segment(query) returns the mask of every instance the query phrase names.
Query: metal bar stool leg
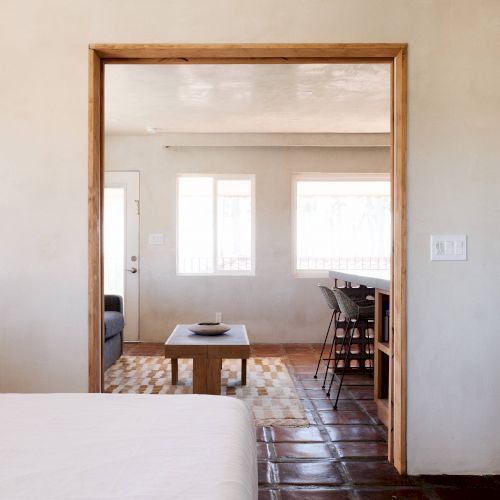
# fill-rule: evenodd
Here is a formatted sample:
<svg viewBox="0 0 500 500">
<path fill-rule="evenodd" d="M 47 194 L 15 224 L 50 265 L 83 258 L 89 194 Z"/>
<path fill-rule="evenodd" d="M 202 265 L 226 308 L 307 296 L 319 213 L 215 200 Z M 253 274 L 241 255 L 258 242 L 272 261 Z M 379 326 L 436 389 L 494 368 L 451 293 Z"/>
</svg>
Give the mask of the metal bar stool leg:
<svg viewBox="0 0 500 500">
<path fill-rule="evenodd" d="M 323 382 L 322 388 L 324 389 L 326 385 L 327 376 L 329 371 L 332 358 L 333 349 L 334 349 L 337 336 L 338 324 L 339 326 L 340 312 L 335 311 L 337 312 L 333 313 L 336 314 L 334 326 L 334 334 L 332 342 L 330 349 L 327 366 L 324 377 Z"/>
<path fill-rule="evenodd" d="M 371 349 L 370 343 L 371 341 L 369 332 L 371 328 L 369 323 L 366 323 L 364 327 L 363 338 L 364 338 L 363 343 L 363 353 L 365 357 L 363 359 L 363 371 L 365 374 L 367 371 L 370 376 L 372 368 Z M 368 366 L 366 365 L 368 361 Z"/>
<path fill-rule="evenodd" d="M 345 324 L 344 335 L 342 341 L 341 347 L 338 355 L 339 356 L 335 355 L 335 362 L 333 371 L 328 390 L 326 394 L 328 396 L 330 396 L 330 393 L 331 389 L 335 376 L 338 366 L 339 361 L 342 355 L 346 339 L 347 339 L 350 323 L 350 319 L 346 318 L 345 320 Z"/>
<path fill-rule="evenodd" d="M 359 353 L 360 355 L 359 361 L 359 365 L 358 367 L 360 372 L 365 373 L 366 371 L 365 361 L 366 351 L 366 339 L 365 337 L 366 331 L 365 327 L 361 324 L 360 323 L 358 327 L 360 347 Z"/>
<path fill-rule="evenodd" d="M 368 352 L 368 356 L 370 372 L 370 376 L 373 376 L 374 368 L 374 363 L 373 356 L 371 350 L 371 345 L 370 338 L 368 338 L 367 346 Z"/>
<path fill-rule="evenodd" d="M 349 360 L 349 356 L 351 348 L 354 331 L 354 330 L 356 326 L 356 321 L 354 321 L 354 325 L 351 329 L 351 335 L 349 339 L 349 342 L 347 350 L 345 356 L 344 364 L 337 393 L 337 394 L 333 408 L 335 410 L 337 410 L 337 406 L 340 393 L 342 386 L 345 373 L 348 360 Z"/>
<path fill-rule="evenodd" d="M 333 320 L 335 315 L 335 310 L 332 314 L 328 327 L 325 337 L 320 356 L 318 362 L 314 378 L 317 379 L 317 376 L 318 372 L 322 359 L 324 350 L 329 334 L 331 326 Z"/>
</svg>

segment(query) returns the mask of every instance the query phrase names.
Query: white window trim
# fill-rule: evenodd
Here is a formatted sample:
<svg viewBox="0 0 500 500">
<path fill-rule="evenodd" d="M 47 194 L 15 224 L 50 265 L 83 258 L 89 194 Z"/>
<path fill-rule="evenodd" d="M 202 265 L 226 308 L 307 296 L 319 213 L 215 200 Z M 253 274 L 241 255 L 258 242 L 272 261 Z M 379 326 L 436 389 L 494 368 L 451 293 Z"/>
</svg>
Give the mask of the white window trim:
<svg viewBox="0 0 500 500">
<path fill-rule="evenodd" d="M 197 173 L 181 173 L 176 175 L 176 275 L 184 277 L 224 276 L 241 277 L 250 277 L 256 275 L 256 199 L 255 186 L 256 178 L 255 174 L 219 174 Z M 217 180 L 251 180 L 251 271 L 223 271 L 217 270 L 214 262 L 214 273 L 183 273 L 179 271 L 179 187 L 179 179 L 188 177 L 208 177 L 214 179 L 213 206 L 214 223 L 213 226 L 213 252 L 215 262 L 217 257 Z"/>
<path fill-rule="evenodd" d="M 327 172 L 304 172 L 300 173 L 296 173 L 292 175 L 292 207 L 291 220 L 292 236 L 291 243 L 292 249 L 291 256 L 292 254 L 291 271 L 292 277 L 299 278 L 329 278 L 328 270 L 301 270 L 297 269 L 297 185 L 298 181 L 309 181 L 313 182 L 318 181 L 390 181 L 390 173 L 381 173 Z"/>
</svg>

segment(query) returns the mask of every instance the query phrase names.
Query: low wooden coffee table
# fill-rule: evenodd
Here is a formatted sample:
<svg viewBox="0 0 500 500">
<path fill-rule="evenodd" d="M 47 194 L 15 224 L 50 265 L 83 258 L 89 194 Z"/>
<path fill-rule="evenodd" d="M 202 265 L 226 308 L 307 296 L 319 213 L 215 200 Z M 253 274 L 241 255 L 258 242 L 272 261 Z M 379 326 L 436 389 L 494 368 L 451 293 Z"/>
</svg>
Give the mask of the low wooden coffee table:
<svg viewBox="0 0 500 500">
<path fill-rule="evenodd" d="M 188 329 L 188 325 L 177 325 L 165 343 L 165 358 L 171 358 L 172 370 L 172 384 L 176 386 L 178 377 L 178 358 L 193 358 L 193 394 L 210 394 L 221 395 L 221 371 L 223 359 L 242 359 L 241 378 L 242 385 L 246 385 L 246 378 L 247 360 L 250 356 L 250 346 L 245 325 L 230 325 L 231 329 L 226 334 L 215 336 L 203 336 L 194 334 Z"/>
</svg>

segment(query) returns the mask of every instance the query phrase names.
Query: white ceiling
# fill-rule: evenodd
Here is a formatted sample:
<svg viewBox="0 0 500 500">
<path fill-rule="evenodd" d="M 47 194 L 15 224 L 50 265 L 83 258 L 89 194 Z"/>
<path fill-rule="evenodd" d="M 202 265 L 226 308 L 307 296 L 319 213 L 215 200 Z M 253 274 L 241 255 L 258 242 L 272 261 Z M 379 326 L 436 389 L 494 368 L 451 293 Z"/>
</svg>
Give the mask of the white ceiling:
<svg viewBox="0 0 500 500">
<path fill-rule="evenodd" d="M 157 128 L 158 132 L 217 133 L 388 133 L 390 125 L 390 66 L 385 64 L 223 65 L 107 65 L 105 76 L 105 124 L 107 134 L 145 134 L 148 127 Z"/>
</svg>

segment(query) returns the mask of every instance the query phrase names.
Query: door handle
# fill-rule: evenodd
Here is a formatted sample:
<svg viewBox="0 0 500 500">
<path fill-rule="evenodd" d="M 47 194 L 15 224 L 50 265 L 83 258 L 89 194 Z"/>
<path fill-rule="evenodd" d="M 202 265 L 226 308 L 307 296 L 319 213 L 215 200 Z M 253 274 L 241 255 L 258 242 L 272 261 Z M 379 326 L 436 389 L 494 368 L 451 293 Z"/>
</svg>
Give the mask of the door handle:
<svg viewBox="0 0 500 500">
<path fill-rule="evenodd" d="M 131 273 L 134 274 L 138 272 L 137 268 L 133 267 L 131 269 L 127 269 L 125 270 Z"/>
</svg>

